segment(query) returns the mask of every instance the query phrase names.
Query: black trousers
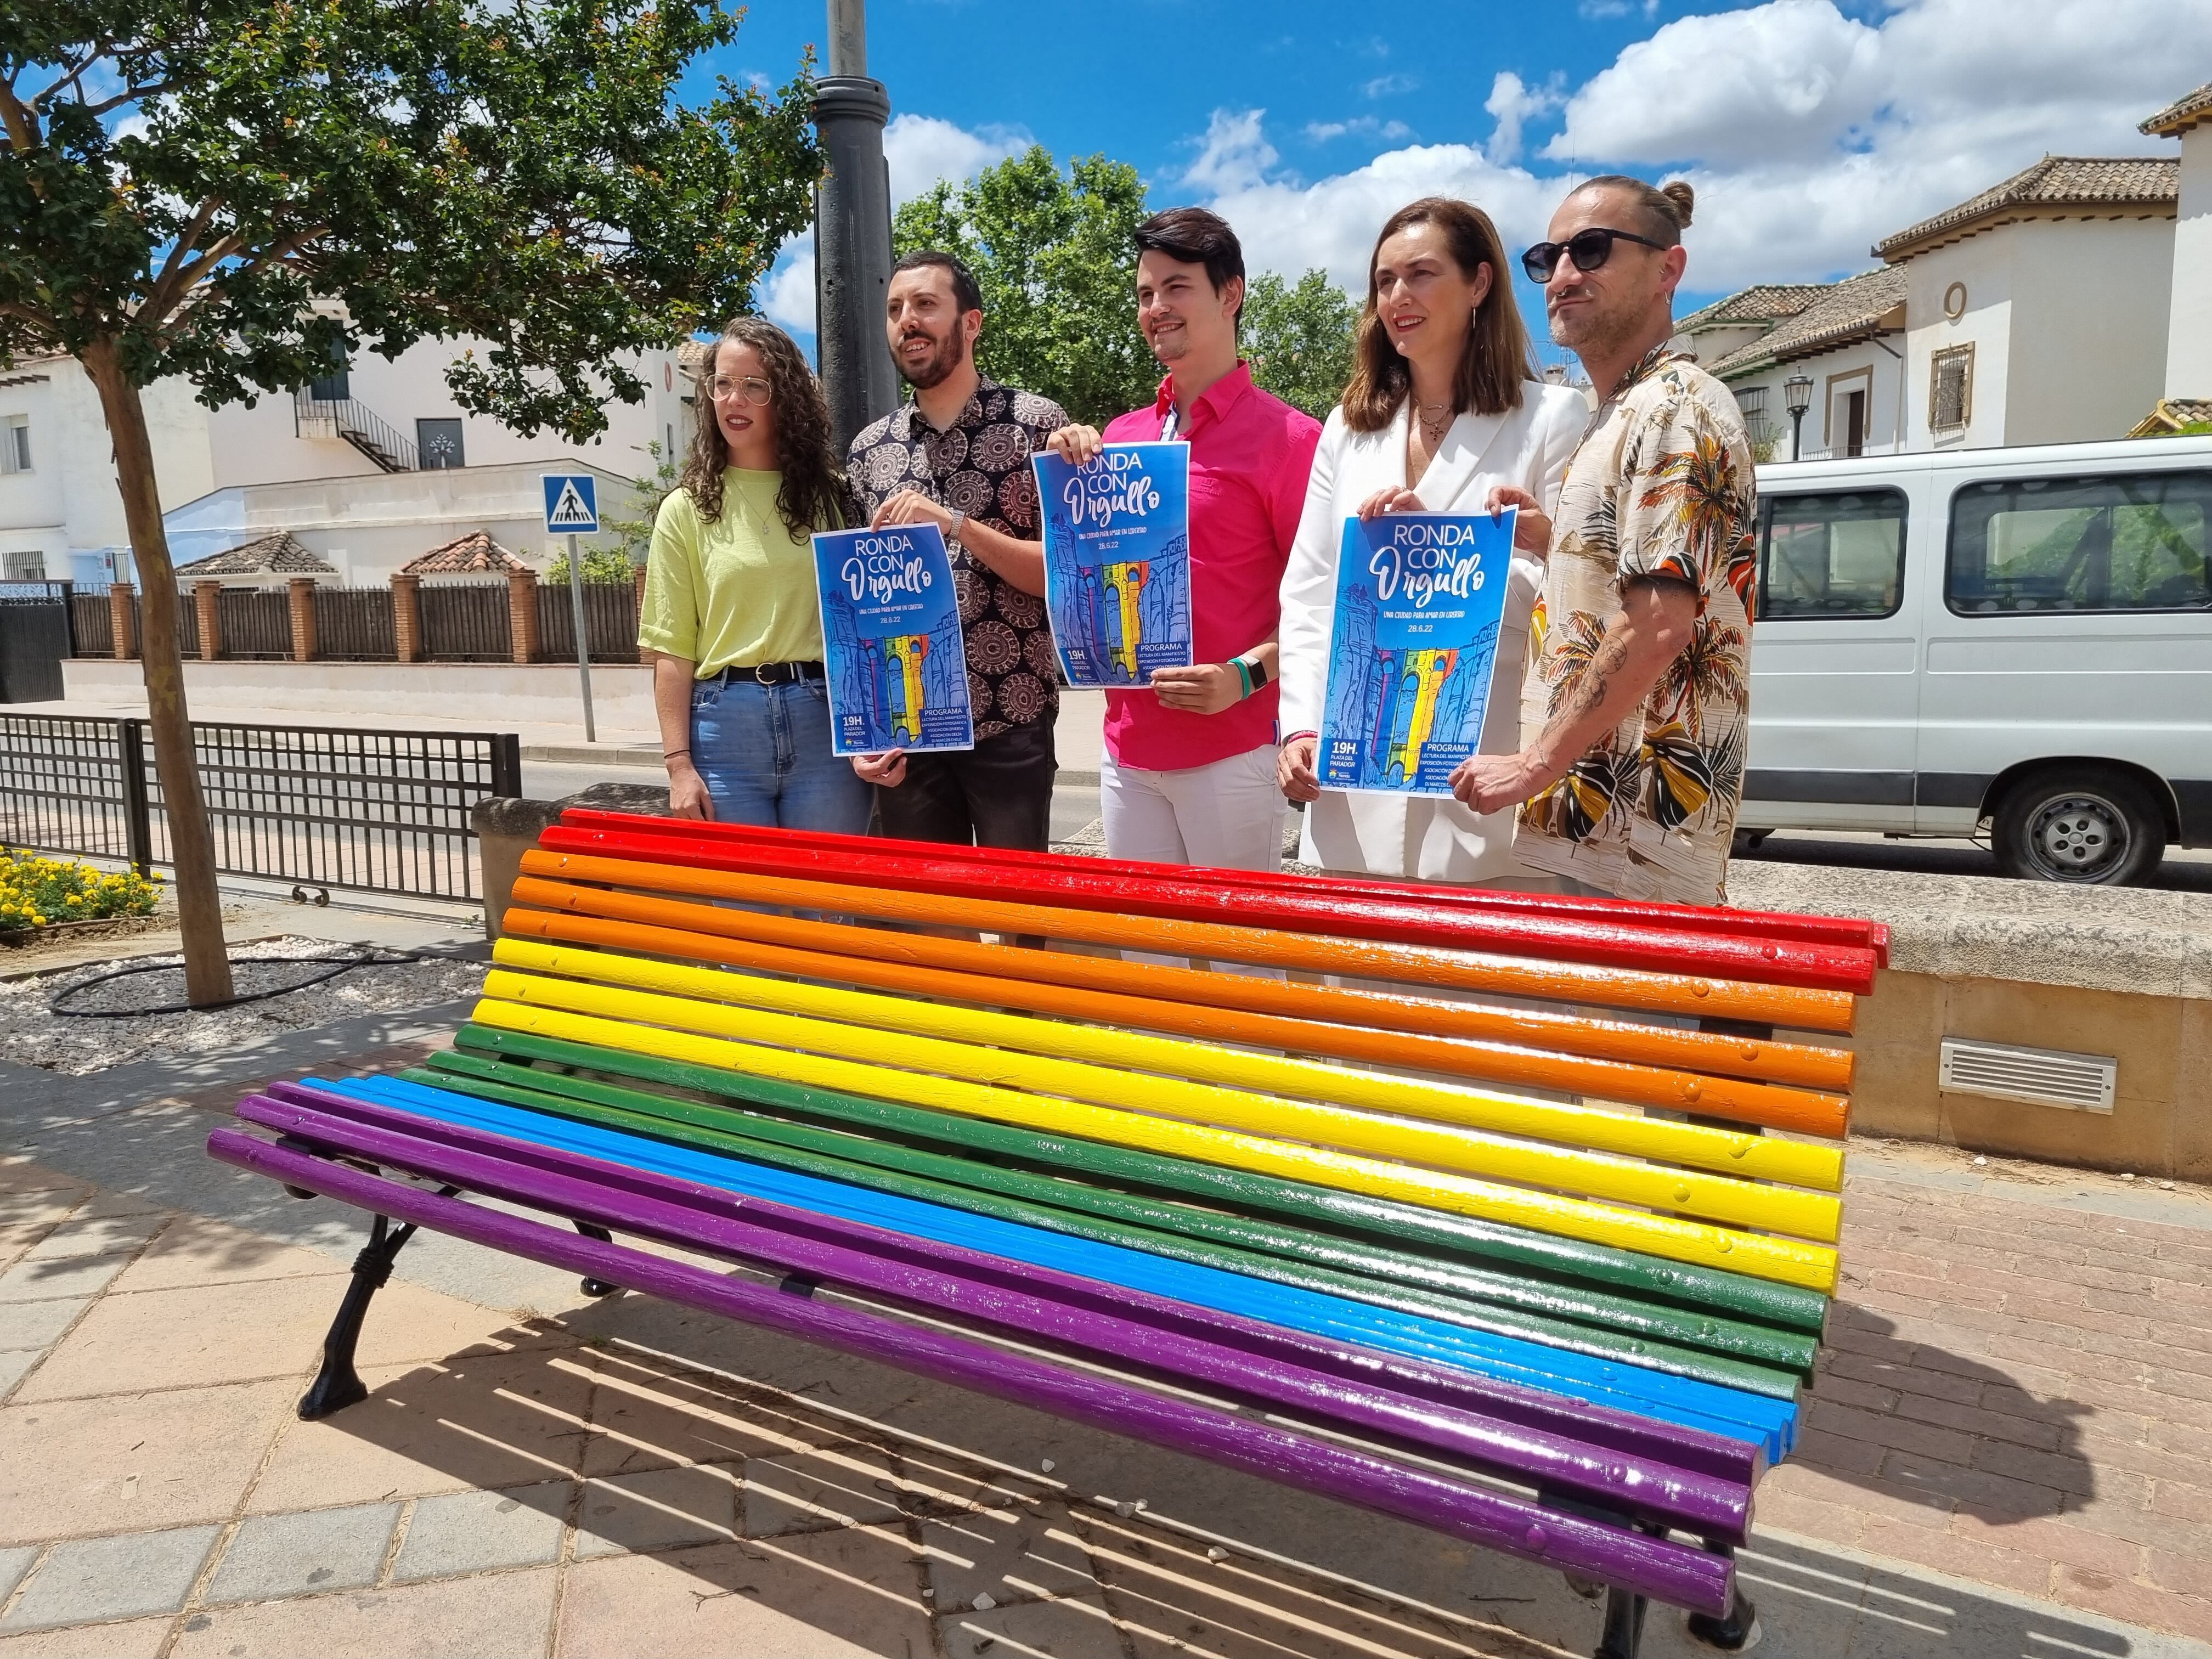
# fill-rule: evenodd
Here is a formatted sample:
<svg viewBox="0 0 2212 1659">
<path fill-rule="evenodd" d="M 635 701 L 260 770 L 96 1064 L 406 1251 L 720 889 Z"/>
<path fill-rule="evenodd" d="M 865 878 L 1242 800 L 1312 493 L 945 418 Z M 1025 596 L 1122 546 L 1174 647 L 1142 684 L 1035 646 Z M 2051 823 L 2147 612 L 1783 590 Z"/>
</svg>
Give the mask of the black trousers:
<svg viewBox="0 0 2212 1659">
<path fill-rule="evenodd" d="M 909 754 L 902 783 L 875 790 L 878 831 L 887 837 L 1040 852 L 1048 850 L 1051 804 L 1057 769 L 1052 721 L 1044 719 L 982 738 L 972 750 Z"/>
</svg>

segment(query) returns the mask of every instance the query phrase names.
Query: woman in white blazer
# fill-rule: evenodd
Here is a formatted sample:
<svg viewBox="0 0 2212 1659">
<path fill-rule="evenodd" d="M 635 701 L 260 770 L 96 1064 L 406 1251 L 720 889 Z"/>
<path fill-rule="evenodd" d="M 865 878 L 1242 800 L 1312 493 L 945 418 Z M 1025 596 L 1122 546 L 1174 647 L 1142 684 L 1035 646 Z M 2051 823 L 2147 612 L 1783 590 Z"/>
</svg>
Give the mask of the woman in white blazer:
<svg viewBox="0 0 2212 1659">
<path fill-rule="evenodd" d="M 1281 589 L 1279 782 L 1291 799 L 1308 802 L 1299 858 L 1333 870 L 1466 884 L 1552 889 L 1549 878 L 1518 869 L 1512 860 L 1513 811 L 1480 816 L 1453 799 L 1340 792 L 1319 787 L 1315 761 L 1328 666 L 1342 526 L 1347 517 L 1392 511 L 1485 512 L 1494 487 L 1517 486 L 1552 511 L 1589 410 L 1581 394 L 1540 382 L 1513 295 L 1502 244 L 1487 215 L 1464 201 L 1428 197 L 1399 210 L 1384 226 L 1370 259 L 1370 293 L 1358 325 L 1352 380 L 1326 423 Z M 1547 526 L 1531 518 L 1518 533 L 1480 747 L 1485 754 L 1518 750 L 1521 694 L 1531 615 L 1542 591 Z"/>
</svg>

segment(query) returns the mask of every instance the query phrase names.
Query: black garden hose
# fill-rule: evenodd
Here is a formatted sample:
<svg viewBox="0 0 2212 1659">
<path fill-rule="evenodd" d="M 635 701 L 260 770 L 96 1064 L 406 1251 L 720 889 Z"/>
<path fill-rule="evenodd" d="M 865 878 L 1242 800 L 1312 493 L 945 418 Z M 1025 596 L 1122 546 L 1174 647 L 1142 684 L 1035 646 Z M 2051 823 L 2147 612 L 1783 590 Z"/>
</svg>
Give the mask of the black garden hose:
<svg viewBox="0 0 2212 1659">
<path fill-rule="evenodd" d="M 78 981 L 54 994 L 48 1001 L 49 1011 L 57 1017 L 100 1018 L 139 1018 L 178 1012 L 213 1012 L 291 994 L 360 968 L 403 965 L 413 962 L 451 962 L 459 958 L 430 952 L 380 951 L 369 947 L 349 957 L 335 958 L 326 956 L 233 958 L 234 965 L 321 965 L 328 971 L 276 988 L 238 994 L 221 1001 L 203 1006 L 179 1001 L 146 1008 L 88 1009 L 64 1006 L 65 1001 L 95 986 L 138 975 L 182 972 L 182 963 L 175 962 L 124 967 Z"/>
</svg>

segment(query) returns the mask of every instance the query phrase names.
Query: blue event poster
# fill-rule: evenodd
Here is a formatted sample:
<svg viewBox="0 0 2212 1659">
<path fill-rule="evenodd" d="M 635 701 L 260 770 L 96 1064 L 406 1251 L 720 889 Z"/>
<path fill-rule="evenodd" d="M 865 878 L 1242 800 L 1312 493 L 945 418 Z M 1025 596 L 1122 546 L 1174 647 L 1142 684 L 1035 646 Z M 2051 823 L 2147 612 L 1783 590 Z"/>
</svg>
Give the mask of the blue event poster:
<svg viewBox="0 0 2212 1659">
<path fill-rule="evenodd" d="M 1451 771 L 1479 748 L 1507 587 L 1516 514 L 1510 509 L 1498 515 L 1392 514 L 1346 520 L 1342 534 L 1329 671 L 1318 757 L 1320 781 L 1328 789 L 1449 796 Z"/>
<path fill-rule="evenodd" d="M 1153 669 L 1192 665 L 1188 446 L 1181 443 L 1109 443 L 1079 469 L 1048 452 L 1031 456 L 1043 510 L 1047 599 L 1054 640 L 1068 684 L 1080 688 L 1149 687 Z"/>
<path fill-rule="evenodd" d="M 945 541 L 934 524 L 816 533 L 813 539 L 836 755 L 972 749 L 973 724 L 958 604 Z"/>
</svg>

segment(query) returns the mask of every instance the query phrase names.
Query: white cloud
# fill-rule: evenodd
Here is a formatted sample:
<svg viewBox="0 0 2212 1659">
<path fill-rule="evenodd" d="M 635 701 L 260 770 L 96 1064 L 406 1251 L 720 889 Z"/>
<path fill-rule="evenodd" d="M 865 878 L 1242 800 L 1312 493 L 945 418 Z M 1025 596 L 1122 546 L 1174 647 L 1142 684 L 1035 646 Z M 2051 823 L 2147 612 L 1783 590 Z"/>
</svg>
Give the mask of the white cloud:
<svg viewBox="0 0 2212 1659">
<path fill-rule="evenodd" d="M 1565 96 L 1561 129 L 1528 163 L 1516 161 L 1527 128 L 1571 89 L 1501 73 L 1485 106 L 1493 123 L 1489 140 L 1388 149 L 1357 169 L 1305 184 L 1274 171 L 1272 158 L 1217 184 L 1215 205 L 1237 225 L 1255 267 L 1293 274 L 1316 264 L 1358 291 L 1374 228 L 1405 200 L 1431 191 L 1464 196 L 1489 210 L 1511 248 L 1541 237 L 1552 210 L 1580 177 L 1613 169 L 1689 179 L 1699 193 L 1686 287 L 1703 294 L 1765 281 L 1815 280 L 1868 268 L 1872 242 L 1992 185 L 2045 155 L 2170 155 L 2171 144 L 2143 137 L 2136 124 L 2198 82 L 2212 53 L 2212 5 L 2138 0 L 1899 0 L 1847 13 L 1828 0 L 1767 0 L 1767 3 L 1668 21 Z M 1316 143 L 1358 131 L 1351 122 L 1321 122 L 1305 132 Z M 1268 149 L 1256 118 L 1243 137 L 1249 157 Z M 1586 14 L 1615 0 L 1585 0 Z"/>
<path fill-rule="evenodd" d="M 1185 172 L 1182 182 L 1194 189 L 1222 196 L 1258 185 L 1279 158 L 1276 151 L 1265 138 L 1262 127 L 1263 110 L 1253 109 L 1239 112 L 1218 109 L 1213 112 L 1196 158 Z"/>
<path fill-rule="evenodd" d="M 1564 100 L 1563 77 L 1555 76 L 1544 88 L 1529 88 L 1517 74 L 1509 70 L 1498 73 L 1484 107 L 1497 123 L 1486 152 L 1492 161 L 1501 164 L 1517 160 L 1521 151 L 1522 126 L 1528 118 L 1558 107 Z"/>
<path fill-rule="evenodd" d="M 1637 10 L 1647 20 L 1656 15 L 1658 0 L 1640 0 L 1640 3 L 1632 4 L 1630 0 L 1580 0 L 1577 8 L 1578 15 L 1586 21 L 1609 20 L 1626 16 Z"/>
<path fill-rule="evenodd" d="M 1417 76 L 1395 72 L 1373 78 L 1364 82 L 1361 89 L 1364 95 L 1371 100 L 1403 94 L 1416 89 L 1420 83 Z"/>
<path fill-rule="evenodd" d="M 937 118 L 902 112 L 886 125 L 884 143 L 894 208 L 926 192 L 940 180 L 961 183 L 988 167 L 1024 150 L 1032 141 L 1021 129 L 991 127 L 972 131 Z M 804 232 L 786 242 L 755 298 L 762 314 L 793 333 L 811 335 L 817 329 L 816 264 L 811 232 Z"/>
<path fill-rule="evenodd" d="M 1033 140 L 1020 129 L 992 126 L 972 131 L 937 118 L 902 112 L 887 125 L 884 142 L 894 208 L 926 192 L 941 179 L 957 182 L 971 178 L 985 168 L 1026 149 Z"/>
<path fill-rule="evenodd" d="M 1413 129 L 1401 120 L 1362 116 L 1340 121 L 1309 123 L 1304 130 L 1304 136 L 1310 142 L 1317 143 L 1330 142 L 1346 136 L 1370 137 L 1394 143 L 1414 137 Z"/>
<path fill-rule="evenodd" d="M 763 282 L 756 297 L 760 312 L 776 325 L 792 332 L 811 334 L 817 329 L 817 264 L 811 235 L 802 235 L 787 243 L 769 276 Z"/>
</svg>

